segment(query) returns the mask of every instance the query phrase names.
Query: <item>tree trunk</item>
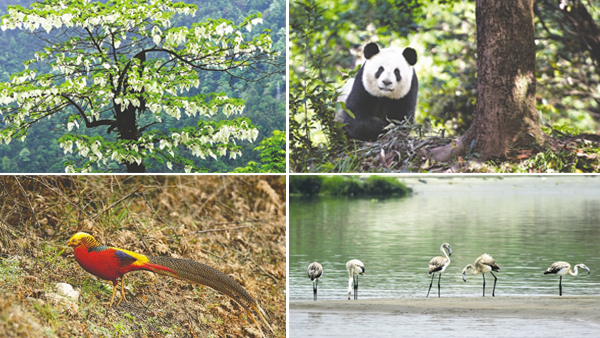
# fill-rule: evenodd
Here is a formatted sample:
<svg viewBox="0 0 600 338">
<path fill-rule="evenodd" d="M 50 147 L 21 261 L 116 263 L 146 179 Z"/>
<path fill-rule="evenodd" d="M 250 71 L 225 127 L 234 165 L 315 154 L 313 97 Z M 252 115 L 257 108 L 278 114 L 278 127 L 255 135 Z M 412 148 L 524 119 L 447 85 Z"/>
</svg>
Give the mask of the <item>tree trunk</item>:
<svg viewBox="0 0 600 338">
<path fill-rule="evenodd" d="M 511 149 L 523 147 L 530 149 L 543 143 L 544 139 L 539 125 L 535 97 L 536 92 L 534 27 L 533 20 L 533 0 L 476 0 L 477 42 L 478 98 L 472 124 L 465 134 L 449 145 L 432 150 L 431 157 L 439 161 L 447 161 L 456 156 L 478 153 L 482 160 L 496 158 L 506 158 Z"/>
<path fill-rule="evenodd" d="M 118 108 L 117 115 L 117 125 L 119 136 L 119 138 L 126 140 L 134 140 L 136 141 L 140 138 L 141 134 L 138 127 L 136 113 L 136 108 L 130 104 L 127 109 L 122 111 Z M 136 162 L 125 162 L 127 169 L 127 173 L 145 173 L 146 171 L 143 161 L 139 164 Z"/>
<path fill-rule="evenodd" d="M 136 112 L 140 115 L 145 111 L 145 100 L 142 89 L 141 94 L 136 96 L 140 103 L 140 107 L 138 109 L 131 104 L 124 111 L 119 108 L 117 112 L 117 126 L 119 131 L 119 135 L 121 139 L 138 141 L 142 134 L 137 123 L 137 117 Z M 128 173 L 145 173 L 146 169 L 142 159 L 142 161 L 139 165 L 137 162 L 125 162 Z M 140 60 L 139 76 L 142 77 L 144 70 L 144 63 L 146 60 L 146 54 L 144 50 L 133 57 Z M 126 93 L 130 93 L 130 88 L 126 80 L 123 91 Z"/>
</svg>

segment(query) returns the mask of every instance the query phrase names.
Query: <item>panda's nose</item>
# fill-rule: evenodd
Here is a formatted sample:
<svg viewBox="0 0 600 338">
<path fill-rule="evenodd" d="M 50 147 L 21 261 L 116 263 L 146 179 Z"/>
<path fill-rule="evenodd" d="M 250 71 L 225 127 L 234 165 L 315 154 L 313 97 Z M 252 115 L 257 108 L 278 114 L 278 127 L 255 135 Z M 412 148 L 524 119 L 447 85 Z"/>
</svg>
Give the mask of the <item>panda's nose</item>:
<svg viewBox="0 0 600 338">
<path fill-rule="evenodd" d="M 382 83 L 387 87 L 391 85 L 392 83 L 391 81 L 387 80 L 383 80 Z"/>
</svg>

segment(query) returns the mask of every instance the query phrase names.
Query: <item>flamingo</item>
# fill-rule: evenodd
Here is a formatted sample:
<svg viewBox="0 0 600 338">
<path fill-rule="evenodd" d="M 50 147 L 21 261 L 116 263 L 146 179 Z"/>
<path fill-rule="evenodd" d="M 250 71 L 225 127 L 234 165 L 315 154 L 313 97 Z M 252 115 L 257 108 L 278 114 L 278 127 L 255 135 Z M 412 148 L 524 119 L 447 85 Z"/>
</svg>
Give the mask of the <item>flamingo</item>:
<svg viewBox="0 0 600 338">
<path fill-rule="evenodd" d="M 312 262 L 308 267 L 307 273 L 313 284 L 313 288 L 314 300 L 315 302 L 317 299 L 317 293 L 318 279 L 322 276 L 323 272 L 323 269 L 321 264 L 317 262 Z"/>
<path fill-rule="evenodd" d="M 365 271 L 364 265 L 359 259 L 354 259 L 347 262 L 346 267 L 349 273 L 348 301 L 350 297 L 353 287 L 354 289 L 354 299 L 357 300 L 358 280 L 358 275 L 364 275 Z"/>
<path fill-rule="evenodd" d="M 479 257 L 475 260 L 474 265 L 469 264 L 463 269 L 462 274 L 462 278 L 466 283 L 466 273 L 469 269 L 473 269 L 472 272 L 473 275 L 477 275 L 478 273 L 482 273 L 483 281 L 483 297 L 485 297 L 485 276 L 484 274 L 489 272 L 495 278 L 494 285 L 492 295 L 494 298 L 495 294 L 495 288 L 497 280 L 496 276 L 494 275 L 492 271 L 499 271 L 499 267 L 491 256 L 485 253 Z"/>
<path fill-rule="evenodd" d="M 590 275 L 590 269 L 583 264 L 577 264 L 574 268 L 574 273 L 571 269 L 571 265 L 566 262 L 560 261 L 552 264 L 544 273 L 544 275 L 549 274 L 555 274 L 560 276 L 559 287 L 559 296 L 562 296 L 562 276 L 566 274 L 573 276 L 578 276 L 578 267 L 585 269 Z"/>
<path fill-rule="evenodd" d="M 450 264 L 450 260 L 449 256 L 453 253 L 448 243 L 443 243 L 440 248 L 440 249 L 444 256 L 437 256 L 430 260 L 429 265 L 429 269 L 428 274 L 432 275 L 430 286 L 426 298 L 428 298 L 435 274 L 437 272 L 439 273 L 438 286 L 438 297 L 440 297 L 440 287 L 441 273 L 445 271 L 446 267 Z M 448 254 L 446 253 L 444 249 L 448 249 Z"/>
</svg>

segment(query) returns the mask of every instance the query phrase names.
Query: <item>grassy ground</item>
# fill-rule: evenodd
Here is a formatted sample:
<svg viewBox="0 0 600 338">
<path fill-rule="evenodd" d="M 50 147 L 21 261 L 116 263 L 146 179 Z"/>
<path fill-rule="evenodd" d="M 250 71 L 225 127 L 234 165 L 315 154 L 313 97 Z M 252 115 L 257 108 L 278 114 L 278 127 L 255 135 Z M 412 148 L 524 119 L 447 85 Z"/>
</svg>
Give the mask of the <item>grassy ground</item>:
<svg viewBox="0 0 600 338">
<path fill-rule="evenodd" d="M 127 336 L 136 337 L 225 337 L 260 336 L 258 329 L 240 306 L 225 296 L 211 289 L 147 272 L 134 272 L 126 275 L 126 301 L 109 309 L 112 284 L 98 279 L 82 269 L 75 260 L 72 249 L 65 246 L 69 238 L 79 230 L 89 233 L 102 243 L 144 254 L 191 258 L 219 269 L 239 282 L 259 301 L 278 337 L 285 336 L 286 293 L 285 216 L 285 176 L 0 176 L 0 337 L 18 337 Z M 56 284 L 60 282 L 69 284 L 82 293 L 76 302 L 56 296 Z M 263 324 L 262 330 L 269 336 L 274 336 Z"/>
</svg>

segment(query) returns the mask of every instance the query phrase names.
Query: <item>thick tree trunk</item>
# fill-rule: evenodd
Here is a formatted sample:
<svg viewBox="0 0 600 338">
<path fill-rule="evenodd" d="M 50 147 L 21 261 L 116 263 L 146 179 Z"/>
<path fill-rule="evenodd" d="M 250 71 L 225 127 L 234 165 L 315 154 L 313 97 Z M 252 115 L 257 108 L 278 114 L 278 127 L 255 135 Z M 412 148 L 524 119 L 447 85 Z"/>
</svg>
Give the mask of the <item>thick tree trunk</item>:
<svg viewBox="0 0 600 338">
<path fill-rule="evenodd" d="M 126 140 L 138 140 L 142 136 L 137 123 L 136 110 L 137 110 L 133 105 L 129 105 L 129 107 L 125 110 L 117 113 L 117 126 L 120 138 Z M 144 163 L 139 164 L 136 162 L 126 162 L 127 172 L 130 173 L 145 173 L 146 171 Z"/>
<path fill-rule="evenodd" d="M 145 99 L 143 94 L 136 96 L 140 103 L 140 107 L 136 108 L 131 103 L 126 110 L 121 110 L 117 111 L 117 125 L 121 139 L 138 141 L 142 134 L 137 123 L 137 116 L 136 112 L 141 115 L 145 109 Z M 145 173 L 146 169 L 143 161 L 139 164 L 136 162 L 126 162 L 127 172 L 130 173 Z M 137 58 L 140 62 L 139 74 L 142 78 L 144 69 L 144 63 L 146 60 L 146 53 L 143 51 L 133 57 Z M 129 92 L 130 89 L 126 82 L 124 88 L 124 92 Z"/>
<path fill-rule="evenodd" d="M 535 52 L 533 14 L 533 0 L 477 0 L 476 5 L 478 73 L 478 98 L 472 124 L 465 134 L 448 146 L 432 149 L 431 158 L 441 161 L 451 160 L 455 156 L 478 153 L 481 159 L 505 158 L 511 149 L 523 147 L 530 148 L 543 143 L 543 136 L 539 125 L 535 97 L 536 90 L 535 67 Z"/>
<path fill-rule="evenodd" d="M 131 104 L 126 110 L 121 112 L 120 116 L 117 118 L 117 122 L 121 139 L 128 140 L 136 140 L 136 141 L 140 138 L 141 134 L 137 125 L 136 110 Z M 137 162 L 126 162 L 127 170 L 128 173 L 145 173 L 146 171 L 144 163 L 142 161 L 139 165 Z"/>
</svg>

